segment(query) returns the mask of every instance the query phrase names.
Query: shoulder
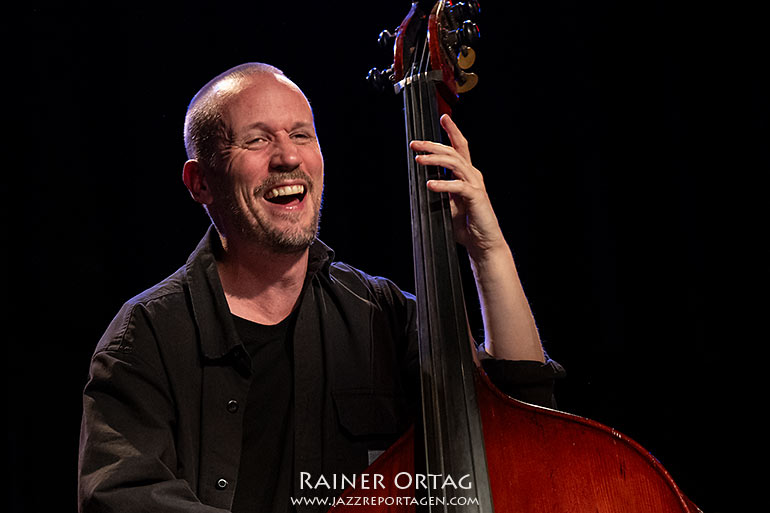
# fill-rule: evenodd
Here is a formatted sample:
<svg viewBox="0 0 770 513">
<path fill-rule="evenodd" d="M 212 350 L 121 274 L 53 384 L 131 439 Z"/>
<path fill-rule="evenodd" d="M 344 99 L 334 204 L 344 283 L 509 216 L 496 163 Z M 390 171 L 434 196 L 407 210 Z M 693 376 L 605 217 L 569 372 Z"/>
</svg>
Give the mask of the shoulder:
<svg viewBox="0 0 770 513">
<path fill-rule="evenodd" d="M 368 299 L 374 301 L 380 306 L 389 305 L 405 305 L 414 302 L 414 295 L 399 288 L 394 282 L 387 278 L 379 276 L 371 275 L 346 263 L 335 261 L 330 265 L 329 274 L 331 280 L 345 287 L 349 290 L 359 295 L 366 295 Z"/>
<path fill-rule="evenodd" d="M 387 278 L 371 275 L 352 266 L 341 262 L 335 262 L 330 265 L 329 271 L 330 285 L 333 289 L 333 294 L 339 299 L 338 304 L 345 308 L 351 308 L 363 314 L 365 313 L 378 329 L 387 332 L 395 330 L 409 334 L 416 329 L 416 300 L 414 295 L 399 288 L 394 282 Z"/>
<path fill-rule="evenodd" d="M 320 277 L 323 282 L 327 277 L 330 285 L 341 293 L 348 292 L 369 300 L 378 302 L 406 304 L 415 300 L 413 295 L 400 289 L 394 282 L 386 278 L 369 274 L 349 264 L 336 260 L 334 250 L 319 239 L 316 238 L 310 248 L 310 262 L 308 267 L 310 274 Z"/>
<path fill-rule="evenodd" d="M 137 341 L 152 335 L 155 330 L 155 326 L 160 319 L 167 323 L 170 318 L 179 321 L 185 318 L 184 312 L 188 310 L 188 301 L 186 291 L 185 269 L 184 266 L 168 277 L 125 302 L 111 322 L 98 344 L 96 351 L 105 350 L 120 350 L 126 352 L 131 351 L 135 346 Z"/>
</svg>

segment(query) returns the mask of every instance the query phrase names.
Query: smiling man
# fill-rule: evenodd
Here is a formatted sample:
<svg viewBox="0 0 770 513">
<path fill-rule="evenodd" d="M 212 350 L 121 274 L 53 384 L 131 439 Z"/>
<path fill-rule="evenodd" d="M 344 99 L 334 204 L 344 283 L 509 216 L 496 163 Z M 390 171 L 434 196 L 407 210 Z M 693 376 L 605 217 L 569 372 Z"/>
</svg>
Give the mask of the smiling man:
<svg viewBox="0 0 770 513">
<path fill-rule="evenodd" d="M 300 89 L 281 74 L 266 73 L 236 79 L 233 75 L 206 88 L 194 99 L 186 120 L 186 145 L 191 158 L 184 167 L 185 183 L 195 199 L 205 205 L 224 238 L 236 237 L 234 230 L 275 251 L 289 253 L 307 248 L 315 237 L 323 185 L 323 160 L 316 136 L 312 110 Z M 218 134 L 223 136 L 215 148 L 206 148 L 201 139 Z M 198 119 L 214 114 L 215 118 L 206 124 Z M 224 204 L 211 207 L 215 197 Z M 206 190 L 207 180 L 214 189 Z"/>
<path fill-rule="evenodd" d="M 326 511 L 324 505 L 296 505 L 296 498 L 313 497 L 313 487 L 303 487 L 301 478 L 317 480 L 364 473 L 370 457 L 394 442 L 414 420 L 418 398 L 416 299 L 384 278 L 374 277 L 334 259 L 334 252 L 317 238 L 324 179 L 324 165 L 310 106 L 300 89 L 275 67 L 252 62 L 229 70 L 206 84 L 191 102 L 185 121 L 185 142 L 189 159 L 183 168 L 183 180 L 193 198 L 205 208 L 213 224 L 185 265 L 167 279 L 125 303 L 96 347 L 84 396 L 79 465 L 79 511 L 248 512 Z M 452 146 L 423 141 L 411 142 L 422 164 L 444 166 L 452 171 L 455 179 L 428 183 L 432 191 L 452 193 L 455 236 L 468 250 L 481 302 L 485 333 L 479 359 L 499 388 L 525 401 L 552 405 L 552 382 L 563 370 L 545 356 L 509 250 L 488 199 L 480 172 L 471 163 L 467 143 L 449 117 L 441 120 Z"/>
<path fill-rule="evenodd" d="M 193 198 L 205 207 L 219 235 L 224 251 L 218 263 L 219 273 L 232 313 L 262 324 L 275 324 L 284 319 L 293 308 L 303 284 L 307 267 L 308 249 L 317 234 L 322 199 L 324 171 L 323 159 L 316 135 L 312 110 L 301 90 L 276 69 L 265 65 L 250 65 L 227 72 L 226 77 L 215 79 L 200 91 L 193 100 L 186 119 L 185 140 L 189 158 L 184 167 L 183 179 Z"/>
</svg>

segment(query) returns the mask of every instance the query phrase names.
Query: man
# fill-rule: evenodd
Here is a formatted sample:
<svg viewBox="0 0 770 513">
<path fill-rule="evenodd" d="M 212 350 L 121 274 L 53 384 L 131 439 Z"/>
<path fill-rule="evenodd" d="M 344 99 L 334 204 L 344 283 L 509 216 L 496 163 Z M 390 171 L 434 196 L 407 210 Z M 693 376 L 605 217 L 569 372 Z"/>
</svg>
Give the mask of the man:
<svg viewBox="0 0 770 513">
<path fill-rule="evenodd" d="M 354 474 L 365 470 L 369 454 L 392 443 L 412 421 L 417 393 L 415 302 L 389 281 L 332 261 L 333 253 L 317 237 L 325 168 L 310 106 L 300 89 L 276 68 L 252 62 L 229 70 L 208 83 L 192 100 L 184 125 L 188 157 L 182 177 L 192 197 L 203 205 L 214 224 L 183 268 L 172 276 L 126 303 L 96 347 L 85 392 L 79 468 L 80 511 L 290 511 L 290 498 L 302 493 L 298 475 Z M 552 380 L 562 369 L 545 357 L 508 248 L 486 194 L 480 172 L 472 166 L 466 141 L 448 116 L 441 119 L 452 146 L 423 141 L 411 142 L 421 164 L 443 166 L 453 171 L 454 180 L 429 182 L 431 190 L 453 194 L 456 239 L 469 250 L 483 312 L 485 336 L 482 358 L 499 387 L 525 400 L 550 404 Z"/>
</svg>

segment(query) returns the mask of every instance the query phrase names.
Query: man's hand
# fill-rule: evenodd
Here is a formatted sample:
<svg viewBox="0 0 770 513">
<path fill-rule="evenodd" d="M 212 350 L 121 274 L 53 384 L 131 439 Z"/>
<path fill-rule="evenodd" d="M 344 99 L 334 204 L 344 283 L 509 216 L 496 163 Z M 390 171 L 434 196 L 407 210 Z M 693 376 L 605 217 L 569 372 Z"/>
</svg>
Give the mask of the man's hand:
<svg viewBox="0 0 770 513">
<path fill-rule="evenodd" d="M 505 240 L 487 194 L 482 174 L 472 164 L 467 141 L 449 116 L 443 115 L 440 121 L 450 140 L 451 146 L 425 141 L 411 141 L 410 146 L 415 152 L 425 152 L 415 158 L 419 164 L 440 166 L 451 170 L 455 177 L 451 180 L 431 180 L 426 184 L 431 191 L 449 193 L 456 241 L 464 245 L 469 254 L 481 305 L 485 332 L 485 348 L 488 353 L 498 358 L 512 360 L 529 360 L 543 362 L 545 358 L 532 314 L 520 283 L 511 252 Z"/>
<path fill-rule="evenodd" d="M 465 247 L 473 261 L 481 261 L 496 250 L 503 250 L 507 248 L 505 241 L 489 199 L 481 172 L 472 165 L 468 143 L 456 125 L 448 115 L 443 115 L 440 120 L 441 125 L 448 135 L 451 146 L 429 141 L 411 141 L 410 146 L 415 152 L 424 152 L 415 158 L 420 165 L 443 167 L 452 171 L 454 180 L 431 180 L 427 182 L 428 188 L 435 192 L 445 192 L 450 194 L 450 201 L 455 239 Z"/>
</svg>

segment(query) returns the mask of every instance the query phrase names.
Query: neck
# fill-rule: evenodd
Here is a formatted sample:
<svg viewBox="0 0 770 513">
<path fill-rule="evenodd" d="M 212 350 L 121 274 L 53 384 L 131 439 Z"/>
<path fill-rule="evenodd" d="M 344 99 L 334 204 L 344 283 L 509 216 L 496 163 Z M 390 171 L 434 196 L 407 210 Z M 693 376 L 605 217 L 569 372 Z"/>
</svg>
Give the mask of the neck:
<svg viewBox="0 0 770 513">
<path fill-rule="evenodd" d="M 262 324 L 276 324 L 286 318 L 294 308 L 301 292 L 307 271 L 309 250 L 287 254 L 279 253 L 264 247 L 248 244 L 239 244 L 234 241 L 222 239 L 223 254 L 218 263 L 218 271 L 231 314 Z"/>
</svg>

